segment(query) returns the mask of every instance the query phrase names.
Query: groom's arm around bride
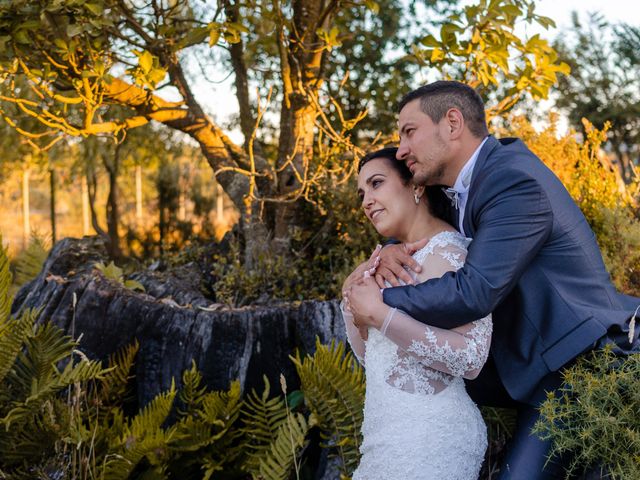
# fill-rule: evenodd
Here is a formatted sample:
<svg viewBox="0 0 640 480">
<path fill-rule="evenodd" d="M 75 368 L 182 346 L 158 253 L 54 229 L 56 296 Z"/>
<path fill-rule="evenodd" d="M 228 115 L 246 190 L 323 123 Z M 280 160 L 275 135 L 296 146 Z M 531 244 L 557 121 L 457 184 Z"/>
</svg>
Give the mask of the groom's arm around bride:
<svg viewBox="0 0 640 480">
<path fill-rule="evenodd" d="M 555 478 L 552 470 L 542 471 L 548 446 L 529 435 L 530 426 L 537 416 L 535 409 L 545 398 L 545 391 L 556 389 L 562 381 L 558 370 L 571 363 L 580 353 L 613 341 L 620 351 L 632 351 L 638 344 L 639 328 L 629 343 L 629 322 L 640 300 L 616 292 L 606 270 L 594 236 L 585 218 L 557 177 L 519 140 L 487 138 L 483 102 L 471 88 L 456 82 L 436 82 L 408 94 L 400 105 L 401 143 L 397 158 L 410 166 L 416 183 L 449 187 L 455 194 L 460 217 L 451 222 L 472 240 L 464 268 L 420 284 L 385 289 L 383 295 L 386 304 L 403 310 L 413 317 L 427 324 L 450 329 L 493 312 L 494 331 L 490 361 L 476 380 L 468 385 L 471 395 L 482 403 L 511 404 L 521 412 L 519 429 L 499 478 Z M 388 272 L 395 267 L 383 250 L 378 272 Z"/>
</svg>

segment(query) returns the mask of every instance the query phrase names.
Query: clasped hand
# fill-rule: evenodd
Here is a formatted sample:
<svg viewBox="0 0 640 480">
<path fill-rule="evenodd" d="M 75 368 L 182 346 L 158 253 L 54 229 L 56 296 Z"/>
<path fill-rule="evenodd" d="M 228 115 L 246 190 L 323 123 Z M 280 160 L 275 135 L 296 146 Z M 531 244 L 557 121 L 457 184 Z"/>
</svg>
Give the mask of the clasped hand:
<svg viewBox="0 0 640 480">
<path fill-rule="evenodd" d="M 360 330 L 361 336 L 366 339 L 366 332 L 369 325 L 380 329 L 389 307 L 384 304 L 380 289 L 388 285 L 397 286 L 403 284 L 413 284 L 413 279 L 403 266 L 407 266 L 419 274 L 421 266 L 410 256 L 416 251 L 424 246 L 427 240 L 421 240 L 417 242 L 390 245 L 383 248 L 378 245 L 369 259 L 357 267 L 344 282 L 342 289 L 346 307 L 353 315 L 355 324 Z"/>
</svg>

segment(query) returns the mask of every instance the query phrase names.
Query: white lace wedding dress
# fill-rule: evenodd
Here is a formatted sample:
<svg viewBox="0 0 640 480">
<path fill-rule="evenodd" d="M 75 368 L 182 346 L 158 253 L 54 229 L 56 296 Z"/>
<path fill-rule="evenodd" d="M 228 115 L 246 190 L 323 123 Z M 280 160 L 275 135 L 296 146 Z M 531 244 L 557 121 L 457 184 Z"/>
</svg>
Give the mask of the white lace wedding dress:
<svg viewBox="0 0 640 480">
<path fill-rule="evenodd" d="M 491 316 L 451 330 L 446 330 L 422 324 L 399 310 L 392 309 L 380 331 L 370 327 L 367 341 L 363 342 L 349 312 L 342 310 L 349 341 L 358 360 L 366 367 L 366 388 L 360 464 L 354 473 L 353 480 L 418 480 L 474 480 L 478 477 L 487 444 L 485 424 L 477 407 L 466 392 L 463 378 L 477 375 L 487 358 L 492 330 Z M 440 276 L 447 270 L 457 270 L 464 262 L 468 240 L 456 232 L 441 232 L 433 237 L 425 247 L 414 254 L 414 258 L 424 267 L 417 281 Z"/>
</svg>

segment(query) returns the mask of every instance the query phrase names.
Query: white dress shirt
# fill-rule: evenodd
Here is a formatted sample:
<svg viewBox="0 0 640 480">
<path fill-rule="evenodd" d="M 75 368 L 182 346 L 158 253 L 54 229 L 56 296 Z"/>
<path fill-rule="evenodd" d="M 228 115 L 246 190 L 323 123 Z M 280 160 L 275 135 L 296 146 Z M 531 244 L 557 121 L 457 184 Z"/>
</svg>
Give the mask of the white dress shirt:
<svg viewBox="0 0 640 480">
<path fill-rule="evenodd" d="M 462 168 L 452 188 L 444 190 L 447 192 L 451 192 L 455 198 L 453 201 L 454 205 L 457 206 L 459 213 L 459 231 L 466 236 L 463 226 L 463 222 L 469 189 L 475 165 L 481 149 L 487 140 L 486 136 Z M 451 197 L 450 193 L 446 194 Z"/>
</svg>

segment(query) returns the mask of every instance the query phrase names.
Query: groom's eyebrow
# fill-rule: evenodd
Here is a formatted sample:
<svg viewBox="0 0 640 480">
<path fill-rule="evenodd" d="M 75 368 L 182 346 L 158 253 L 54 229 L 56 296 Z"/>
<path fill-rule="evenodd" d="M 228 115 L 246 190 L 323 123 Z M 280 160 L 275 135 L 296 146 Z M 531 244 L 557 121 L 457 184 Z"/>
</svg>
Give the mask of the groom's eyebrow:
<svg viewBox="0 0 640 480">
<path fill-rule="evenodd" d="M 412 124 L 409 122 L 407 123 L 405 123 L 400 129 L 399 134 L 401 138 L 406 132 L 406 129 Z"/>
</svg>

